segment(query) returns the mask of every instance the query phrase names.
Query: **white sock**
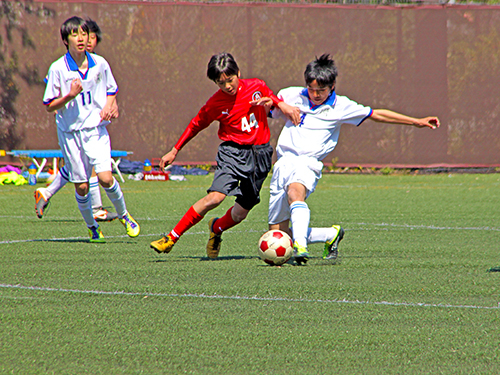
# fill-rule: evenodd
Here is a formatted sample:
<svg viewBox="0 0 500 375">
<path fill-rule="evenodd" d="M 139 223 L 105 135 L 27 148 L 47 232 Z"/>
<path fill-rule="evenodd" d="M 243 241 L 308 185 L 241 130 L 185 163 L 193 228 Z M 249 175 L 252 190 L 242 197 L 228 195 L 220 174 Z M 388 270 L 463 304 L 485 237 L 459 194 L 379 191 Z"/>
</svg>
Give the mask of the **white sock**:
<svg viewBox="0 0 500 375">
<path fill-rule="evenodd" d="M 331 240 L 336 237 L 338 231 L 335 227 L 331 227 L 329 228 L 309 228 L 307 239 L 308 244 L 309 243 L 323 243 Z"/>
<path fill-rule="evenodd" d="M 46 196 L 44 198 L 49 199 L 61 189 L 65 184 L 69 182 L 68 177 L 69 177 L 65 167 L 64 165 L 59 171 L 56 175 L 54 179 L 44 192 Z"/>
<path fill-rule="evenodd" d="M 98 225 L 94 219 L 90 200 L 90 194 L 88 194 L 84 196 L 80 196 L 79 194 L 75 192 L 76 202 L 77 200 L 78 207 L 86 223 L 89 228 Z"/>
<path fill-rule="evenodd" d="M 294 242 L 296 242 L 301 246 L 307 247 L 307 237 L 310 218 L 310 211 L 308 207 L 307 203 L 301 201 L 297 201 L 290 204 L 291 224 Z"/>
<path fill-rule="evenodd" d="M 108 197 L 114 205 L 117 214 L 121 219 L 127 212 L 126 206 L 125 202 L 124 197 L 119 184 L 116 179 L 113 178 L 114 182 L 110 188 L 104 188 L 105 191 Z"/>
<path fill-rule="evenodd" d="M 91 177 L 89 181 L 90 185 L 90 192 L 92 208 L 94 209 L 98 209 L 102 207 L 102 201 L 101 197 L 99 184 L 97 175 L 93 177 Z"/>
</svg>

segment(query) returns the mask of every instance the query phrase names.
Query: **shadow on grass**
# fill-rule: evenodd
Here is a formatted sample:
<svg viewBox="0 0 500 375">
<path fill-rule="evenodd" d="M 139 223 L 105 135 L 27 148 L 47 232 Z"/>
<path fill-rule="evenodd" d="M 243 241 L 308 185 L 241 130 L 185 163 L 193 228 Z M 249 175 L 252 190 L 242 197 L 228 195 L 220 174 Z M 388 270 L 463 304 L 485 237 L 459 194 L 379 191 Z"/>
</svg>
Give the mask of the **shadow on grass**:
<svg viewBox="0 0 500 375">
<path fill-rule="evenodd" d="M 88 238 L 63 238 L 59 239 L 55 238 L 57 239 L 34 239 L 23 241 L 24 242 L 47 242 L 70 243 L 82 243 L 95 245 L 99 245 L 122 244 L 120 245 L 127 244 L 136 245 L 137 243 L 131 240 L 121 241 L 120 240 L 110 241 L 108 238 L 107 241 L 102 243 L 94 242 L 90 242 Z"/>
<path fill-rule="evenodd" d="M 259 257 L 255 256 L 221 256 L 217 258 L 213 259 L 206 256 L 178 256 L 176 257 L 164 257 L 166 258 L 152 260 L 151 262 L 155 263 L 172 262 L 187 261 L 191 260 L 208 261 L 220 261 L 237 260 L 260 259 Z"/>
<path fill-rule="evenodd" d="M 182 262 L 194 260 L 203 261 L 213 262 L 222 261 L 245 260 L 252 260 L 254 259 L 259 261 L 259 266 L 264 267 L 274 267 L 261 261 L 260 257 L 256 256 L 221 256 L 217 258 L 213 259 L 206 256 L 184 256 L 168 257 L 168 256 L 161 259 L 157 259 L 150 261 L 153 263 L 176 262 Z M 288 265 L 300 267 L 315 266 L 326 266 L 341 265 L 341 259 L 339 258 L 335 260 L 324 260 L 320 257 L 310 257 L 309 259 L 313 261 L 306 264 L 300 265 L 292 258 L 284 264 Z"/>
</svg>

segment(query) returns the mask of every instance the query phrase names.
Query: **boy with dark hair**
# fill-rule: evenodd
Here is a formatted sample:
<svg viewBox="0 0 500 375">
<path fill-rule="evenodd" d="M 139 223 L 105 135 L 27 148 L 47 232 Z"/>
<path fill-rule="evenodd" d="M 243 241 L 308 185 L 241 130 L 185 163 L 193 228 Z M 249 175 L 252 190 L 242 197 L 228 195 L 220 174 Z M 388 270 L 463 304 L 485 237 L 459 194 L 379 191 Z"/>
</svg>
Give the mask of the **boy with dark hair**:
<svg viewBox="0 0 500 375">
<path fill-rule="evenodd" d="M 207 195 L 195 203 L 185 214 L 169 234 L 149 245 L 159 253 L 168 253 L 183 234 L 202 219 L 209 211 L 219 206 L 228 195 L 236 196 L 236 203 L 220 218 L 212 218 L 209 222 L 210 237 L 206 249 L 209 258 L 217 258 L 220 250 L 222 232 L 236 225 L 245 219 L 251 209 L 260 202 L 260 191 L 271 167 L 273 150 L 269 143 L 270 133 L 267 121 L 267 114 L 264 104 L 270 101 L 284 113 L 291 121 L 296 123 L 300 120 L 298 109 L 291 107 L 276 97 L 263 81 L 258 79 L 240 79 L 240 71 L 236 62 L 230 53 L 222 53 L 211 56 L 207 69 L 207 77 L 216 83 L 219 89 L 197 113 L 171 151 L 161 157 L 160 168 L 172 163 L 183 146 L 215 120 L 219 122 L 218 136 L 224 142 L 220 144 L 216 160 L 217 166 L 212 185 L 208 190 Z"/>
<path fill-rule="evenodd" d="M 115 208 L 120 220 L 130 237 L 137 237 L 140 232 L 140 227 L 127 211 L 125 201 L 119 184 L 111 174 L 111 149 L 109 136 L 106 128 L 113 116 L 113 107 L 118 88 L 108 63 L 103 57 L 86 52 L 89 28 L 84 20 L 78 17 L 71 17 L 61 25 L 61 36 L 68 52 L 52 64 L 49 70 L 43 102 L 48 112 L 55 112 L 59 144 L 64 157 L 68 180 L 75 184 L 75 196 L 80 211 L 88 227 L 91 242 L 105 242 L 100 228 L 93 217 L 89 191 L 89 180 L 93 167 L 97 174 L 99 181 Z"/>
<path fill-rule="evenodd" d="M 65 165 L 55 175 L 53 180 L 47 188 L 39 188 L 34 192 L 35 202 L 35 211 L 38 217 L 42 218 L 51 198 L 68 183 L 68 175 Z M 96 221 L 111 221 L 119 217 L 116 213 L 110 212 L 103 207 L 97 175 L 93 169 L 92 175 L 89 181 L 93 216 Z M 95 49 L 102 39 L 101 30 L 95 21 L 88 19 L 84 22 L 88 28 L 89 41 L 86 48 L 89 53 L 94 53 Z M 111 118 L 118 118 L 118 107 L 115 99 L 111 112 Z M 45 82 L 49 80 L 46 77 Z"/>
<path fill-rule="evenodd" d="M 435 129 L 440 125 L 438 117 L 415 118 L 384 109 L 374 109 L 361 105 L 344 96 L 336 95 L 335 90 L 337 71 L 334 61 L 327 53 L 307 64 L 304 75 L 306 87 L 290 87 L 280 91 L 277 96 L 287 103 L 300 109 L 301 119 L 299 126 L 287 121 L 279 137 L 276 149 L 278 158 L 274 166 L 270 189 L 269 214 L 269 229 L 278 229 L 289 233 L 294 241 L 294 258 L 300 264 L 307 262 L 309 255 L 307 248 L 308 243 L 325 242 L 323 259 L 337 259 L 338 245 L 344 235 L 344 230 L 338 225 L 328 228 L 309 228 L 310 212 L 305 200 L 314 191 L 320 177 L 323 166 L 321 160 L 333 150 L 337 144 L 342 123 L 359 126 L 367 117 L 373 121 Z M 281 113 L 278 109 L 272 111 L 272 117 L 280 117 Z"/>
</svg>

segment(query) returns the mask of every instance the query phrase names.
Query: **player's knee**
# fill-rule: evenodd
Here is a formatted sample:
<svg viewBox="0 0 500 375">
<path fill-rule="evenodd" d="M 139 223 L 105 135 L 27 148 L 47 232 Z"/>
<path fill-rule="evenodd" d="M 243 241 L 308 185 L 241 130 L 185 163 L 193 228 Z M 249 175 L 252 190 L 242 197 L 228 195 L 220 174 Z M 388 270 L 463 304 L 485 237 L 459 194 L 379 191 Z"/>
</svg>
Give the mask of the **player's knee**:
<svg viewBox="0 0 500 375">
<path fill-rule="evenodd" d="M 100 174 L 98 175 L 99 183 L 102 187 L 106 188 L 110 188 L 114 183 L 114 178 L 111 173 L 107 174 Z"/>
<path fill-rule="evenodd" d="M 205 206 L 208 210 L 211 210 L 219 206 L 224 200 L 226 196 L 220 193 L 210 192 L 203 200 L 203 202 Z"/>
<path fill-rule="evenodd" d="M 89 184 L 85 182 L 83 183 L 75 183 L 75 189 L 78 195 L 83 197 L 84 196 L 88 194 L 89 190 Z"/>
</svg>

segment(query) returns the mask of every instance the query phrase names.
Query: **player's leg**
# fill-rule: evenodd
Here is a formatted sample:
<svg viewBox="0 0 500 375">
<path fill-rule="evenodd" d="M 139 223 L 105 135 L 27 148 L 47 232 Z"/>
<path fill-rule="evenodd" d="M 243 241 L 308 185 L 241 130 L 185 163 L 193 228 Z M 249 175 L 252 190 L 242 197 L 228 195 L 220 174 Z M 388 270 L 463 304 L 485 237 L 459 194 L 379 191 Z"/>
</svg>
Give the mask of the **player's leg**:
<svg viewBox="0 0 500 375">
<path fill-rule="evenodd" d="M 155 241 L 151 242 L 150 247 L 159 253 L 166 253 L 170 252 L 174 245 L 185 232 L 202 220 L 206 213 L 215 208 L 225 199 L 226 195 L 218 192 L 212 191 L 193 205 L 189 209 L 183 216 L 173 229 L 171 230 L 169 234 Z"/>
<path fill-rule="evenodd" d="M 87 141 L 84 146 L 86 153 L 91 161 L 91 164 L 94 168 L 99 180 L 99 184 L 103 187 L 108 197 L 114 206 L 119 219 L 124 226 L 129 237 L 137 237 L 140 232 L 140 226 L 131 216 L 127 209 L 124 196 L 119 183 L 112 175 L 112 170 L 111 149 L 109 135 L 105 126 L 101 126 L 90 130 L 86 133 Z"/>
<path fill-rule="evenodd" d="M 247 216 L 250 210 L 260 202 L 260 193 L 263 184 L 271 168 L 273 148 L 268 144 L 250 147 L 246 146 L 236 146 L 232 144 L 222 145 L 219 149 L 217 158 L 218 168 L 216 172 L 217 178 L 215 178 L 211 190 L 222 191 L 227 195 L 236 195 L 236 200 L 235 205 L 228 210 L 225 215 L 220 218 L 212 218 L 209 222 L 209 232 L 210 236 L 206 249 L 208 258 L 217 258 L 219 254 L 222 240 L 222 233 L 243 221 Z"/>
<path fill-rule="evenodd" d="M 324 243 L 323 259 L 330 260 L 336 259 L 338 256 L 338 247 L 340 242 L 344 237 L 345 232 L 343 228 L 339 225 L 334 225 L 329 228 L 309 228 L 308 236 L 307 239 L 308 243 Z"/>
<path fill-rule="evenodd" d="M 283 231 L 293 238 L 292 232 L 290 226 L 290 209 L 286 189 L 288 178 L 288 172 L 282 162 L 278 161 L 274 166 L 273 173 L 270 184 L 270 192 L 269 203 L 268 218 L 269 230 L 279 230 Z"/>
<path fill-rule="evenodd" d="M 217 258 L 220 251 L 220 247 L 222 239 L 222 232 L 231 228 L 238 224 L 246 218 L 249 212 L 249 211 L 236 202 L 234 206 L 228 209 L 224 216 L 220 218 L 213 218 L 208 222 L 209 230 L 209 240 L 207 244 L 207 256 L 210 258 Z"/>
<path fill-rule="evenodd" d="M 114 212 L 110 212 L 103 207 L 99 182 L 97 175 L 94 169 L 92 169 L 92 175 L 89 181 L 90 185 L 90 191 L 93 213 L 94 217 L 96 221 L 112 221 L 118 218 L 118 215 Z"/>
<path fill-rule="evenodd" d="M 106 241 L 99 226 L 95 220 L 92 213 L 91 198 L 90 194 L 88 194 L 89 188 L 88 182 L 84 182 L 82 183 L 75 183 L 75 196 L 79 210 L 88 228 L 90 237 L 90 242 L 102 243 Z"/>
<path fill-rule="evenodd" d="M 47 188 L 39 188 L 35 191 L 34 195 L 35 199 L 35 210 L 38 218 L 42 218 L 45 210 L 49 203 L 50 198 L 60 190 L 68 181 L 68 173 L 64 165 L 56 175 L 54 179 Z"/>
<path fill-rule="evenodd" d="M 290 207 L 290 212 L 291 230 L 293 234 L 294 257 L 299 264 L 307 262 L 309 255 L 307 248 L 307 236 L 310 219 L 310 209 L 305 201 L 307 194 L 307 189 L 302 183 L 294 182 L 289 185 L 287 190 L 288 200 Z"/>
<path fill-rule="evenodd" d="M 127 209 L 125 199 L 119 183 L 112 175 L 111 171 L 102 171 L 96 167 L 96 172 L 100 183 L 114 207 L 121 223 L 122 223 L 126 230 L 127 235 L 130 237 L 137 237 L 140 232 L 140 227 L 136 220 L 131 216 Z"/>
</svg>

